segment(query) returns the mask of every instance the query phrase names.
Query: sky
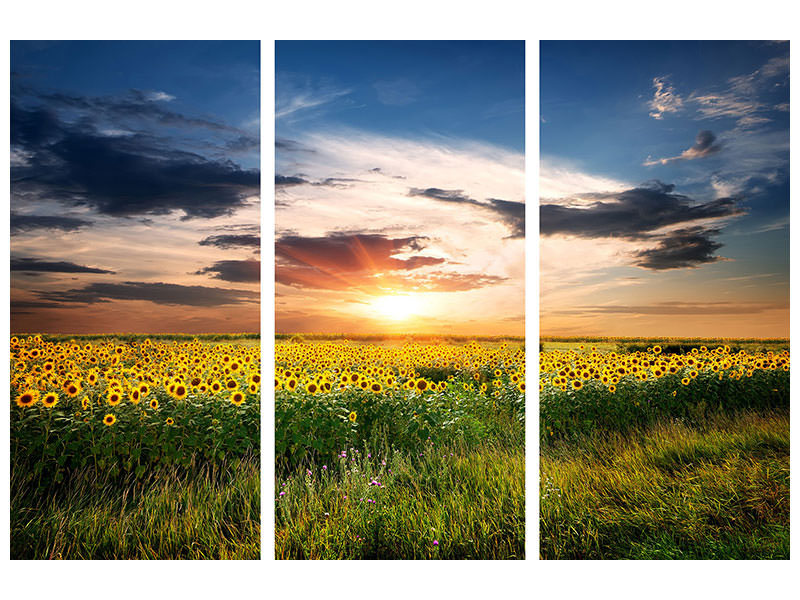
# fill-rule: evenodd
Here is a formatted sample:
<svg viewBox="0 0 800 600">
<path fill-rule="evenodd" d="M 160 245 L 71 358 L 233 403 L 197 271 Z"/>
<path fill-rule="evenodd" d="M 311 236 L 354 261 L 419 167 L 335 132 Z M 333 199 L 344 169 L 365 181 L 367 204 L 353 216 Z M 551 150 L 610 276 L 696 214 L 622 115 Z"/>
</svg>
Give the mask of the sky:
<svg viewBox="0 0 800 600">
<path fill-rule="evenodd" d="M 524 42 L 276 42 L 275 157 L 275 222 L 276 332 L 377 333 L 452 333 L 466 335 L 524 335 Z"/>
<path fill-rule="evenodd" d="M 11 332 L 35 333 L 182 332 L 259 332 L 260 210 L 259 132 L 260 128 L 260 49 L 259 42 L 19 41 L 11 43 Z"/>
<path fill-rule="evenodd" d="M 789 337 L 789 42 L 631 42 L 553 42 L 540 42 L 540 334 L 547 335 L 672 336 L 680 337 Z"/>
</svg>

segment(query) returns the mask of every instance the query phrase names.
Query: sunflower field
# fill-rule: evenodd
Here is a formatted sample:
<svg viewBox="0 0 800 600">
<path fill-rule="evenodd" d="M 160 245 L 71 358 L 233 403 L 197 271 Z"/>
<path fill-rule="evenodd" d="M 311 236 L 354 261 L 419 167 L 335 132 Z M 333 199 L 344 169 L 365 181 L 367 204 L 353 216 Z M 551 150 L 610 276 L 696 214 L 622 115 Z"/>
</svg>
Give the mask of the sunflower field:
<svg viewBox="0 0 800 600">
<path fill-rule="evenodd" d="M 785 559 L 789 558 L 789 408 L 790 358 L 786 340 L 751 340 L 749 350 L 728 341 L 694 345 L 691 340 L 635 340 L 636 349 L 622 352 L 616 339 L 559 342 L 560 348 L 540 353 L 539 389 L 540 407 L 540 552 L 543 559 Z"/>
<path fill-rule="evenodd" d="M 125 496 L 125 489 L 139 489 L 134 482 L 190 481 L 213 474 L 221 480 L 242 465 L 249 465 L 257 479 L 260 448 L 260 349 L 259 345 L 141 338 L 124 341 L 98 338 L 90 342 L 48 341 L 39 336 L 11 337 L 10 443 L 14 504 L 43 503 L 48 498 L 56 499 L 77 482 L 92 479 Z"/>
<path fill-rule="evenodd" d="M 628 353 L 598 352 L 595 347 L 540 353 L 539 389 L 540 403 L 540 436 L 545 444 L 549 438 L 589 432 L 596 429 L 613 429 L 618 431 L 667 417 L 686 418 L 701 417 L 708 411 L 729 411 L 789 407 L 789 350 L 750 353 L 744 350 L 732 353 L 729 345 L 720 345 L 712 349 L 705 346 L 696 347 L 685 353 L 665 354 L 657 343 L 645 350 Z"/>
<path fill-rule="evenodd" d="M 488 344 L 361 344 L 338 340 L 312 343 L 277 343 L 275 352 L 276 554 L 278 558 L 416 558 L 493 557 L 520 558 L 524 553 L 524 471 L 525 347 L 504 342 Z M 450 519 L 446 527 L 455 530 L 448 541 L 430 538 L 427 547 L 413 532 L 429 519 L 443 518 L 455 508 L 449 502 L 463 507 L 464 522 Z M 319 510 L 327 514 L 325 537 L 308 519 Z M 498 522 L 498 531 L 484 531 L 484 546 L 476 540 L 481 522 Z M 491 495 L 496 495 L 492 516 L 480 510 Z M 406 523 L 410 529 L 394 534 L 391 530 Z M 491 455 L 493 468 L 487 471 L 485 462 Z M 465 478 L 455 481 L 456 470 Z"/>
</svg>

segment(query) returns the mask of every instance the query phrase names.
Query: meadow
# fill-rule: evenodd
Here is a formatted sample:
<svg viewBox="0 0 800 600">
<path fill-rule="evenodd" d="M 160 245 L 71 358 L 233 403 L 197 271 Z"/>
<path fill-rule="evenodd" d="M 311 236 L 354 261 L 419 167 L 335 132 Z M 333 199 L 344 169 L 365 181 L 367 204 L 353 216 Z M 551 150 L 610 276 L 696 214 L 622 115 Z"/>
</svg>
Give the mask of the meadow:
<svg viewBox="0 0 800 600">
<path fill-rule="evenodd" d="M 525 372 L 524 346 L 501 341 L 492 345 L 436 343 L 371 344 L 340 340 L 275 344 L 276 558 L 334 559 L 353 558 L 396 559 L 524 559 Z"/>
<path fill-rule="evenodd" d="M 32 335 L 11 338 L 10 450 L 11 470 L 11 557 L 17 559 L 93 559 L 260 558 L 260 348 L 253 340 L 208 336 L 204 341 L 162 336 L 92 336 L 81 339 Z"/>
<path fill-rule="evenodd" d="M 787 340 L 546 340 L 540 358 L 540 553 L 544 559 L 598 559 L 621 558 L 672 559 L 771 559 L 789 557 L 789 385 L 790 361 Z"/>
</svg>

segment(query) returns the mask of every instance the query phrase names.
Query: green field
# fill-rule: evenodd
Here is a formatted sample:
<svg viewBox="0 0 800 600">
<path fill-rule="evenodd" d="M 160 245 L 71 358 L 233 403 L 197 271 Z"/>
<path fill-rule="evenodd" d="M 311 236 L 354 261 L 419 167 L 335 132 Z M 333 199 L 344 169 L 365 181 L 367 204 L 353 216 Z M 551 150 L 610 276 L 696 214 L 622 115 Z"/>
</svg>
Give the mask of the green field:
<svg viewBox="0 0 800 600">
<path fill-rule="evenodd" d="M 540 367 L 540 553 L 544 559 L 789 559 L 789 357 L 786 340 L 700 340 L 696 346 L 683 340 L 645 340 L 563 340 L 549 347 L 546 340 Z M 641 349 L 622 350 L 620 344 L 641 344 Z"/>
<path fill-rule="evenodd" d="M 17 559 L 227 559 L 257 559 L 260 554 L 260 349 L 256 339 L 237 340 L 214 336 L 190 340 L 165 336 L 131 336 L 127 339 L 117 336 L 83 338 L 12 337 L 11 344 L 11 557 Z"/>
<path fill-rule="evenodd" d="M 298 343 L 276 345 L 276 559 L 519 559 L 524 558 L 525 503 L 524 351 L 492 344 L 466 345 Z"/>
</svg>

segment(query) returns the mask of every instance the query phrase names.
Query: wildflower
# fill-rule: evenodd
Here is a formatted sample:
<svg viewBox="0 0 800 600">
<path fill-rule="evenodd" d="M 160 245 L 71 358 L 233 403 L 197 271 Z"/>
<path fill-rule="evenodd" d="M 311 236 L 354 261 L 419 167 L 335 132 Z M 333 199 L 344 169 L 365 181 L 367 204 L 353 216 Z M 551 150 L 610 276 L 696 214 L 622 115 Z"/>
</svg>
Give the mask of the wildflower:
<svg viewBox="0 0 800 600">
<path fill-rule="evenodd" d="M 434 539 L 433 542 L 433 546 L 438 546 L 439 544 L 438 540 Z"/>
<path fill-rule="evenodd" d="M 106 426 L 110 426 L 114 424 L 116 421 L 116 417 L 112 414 L 106 414 L 103 420 L 103 422 Z"/>
</svg>

